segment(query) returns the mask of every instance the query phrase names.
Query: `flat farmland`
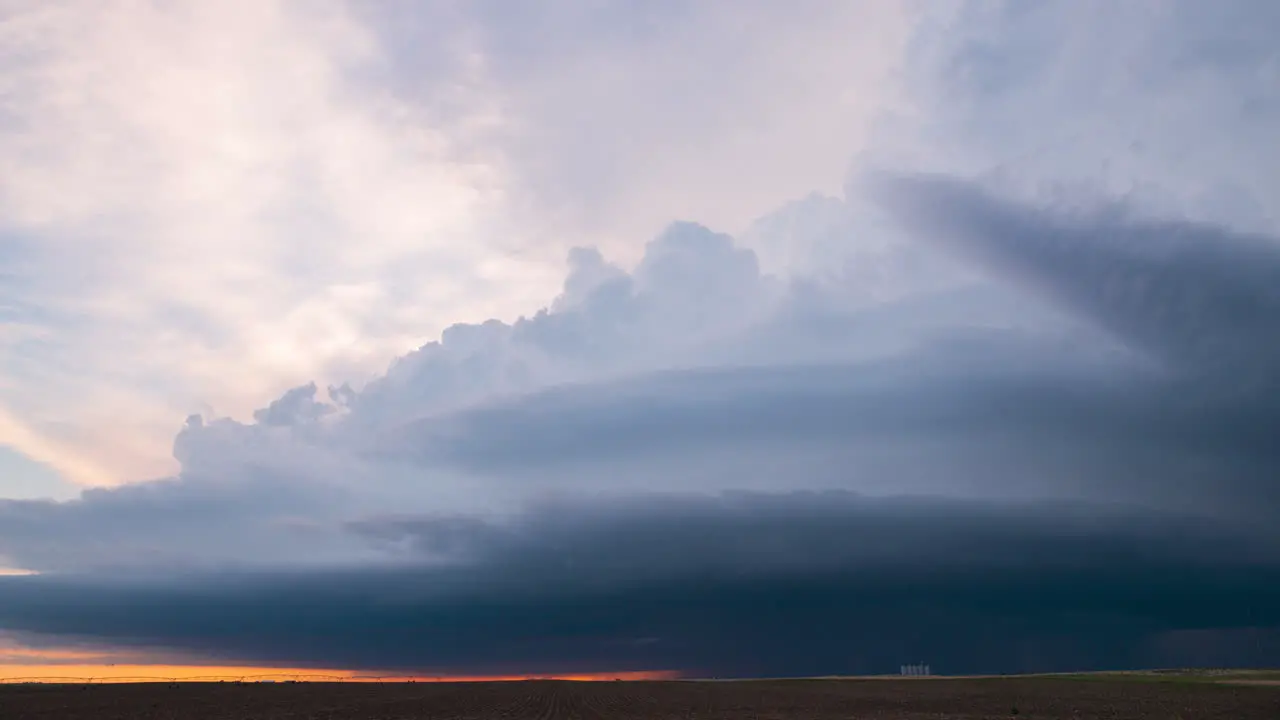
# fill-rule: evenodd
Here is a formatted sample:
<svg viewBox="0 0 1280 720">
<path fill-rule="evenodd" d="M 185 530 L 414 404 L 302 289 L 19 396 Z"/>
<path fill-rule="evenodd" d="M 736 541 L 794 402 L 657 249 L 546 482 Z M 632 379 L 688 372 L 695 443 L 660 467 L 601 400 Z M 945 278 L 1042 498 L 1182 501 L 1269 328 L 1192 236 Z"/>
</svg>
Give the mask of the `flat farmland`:
<svg viewBox="0 0 1280 720">
<path fill-rule="evenodd" d="M 0 718 L 7 720 L 77 720 L 172 719 L 209 720 L 339 719 L 578 719 L 616 718 L 729 719 L 838 718 L 923 719 L 1015 718 L 1019 720 L 1060 718 L 1275 720 L 1280 718 L 1280 687 L 1271 684 L 1139 679 L 1041 678 L 818 680 L 706 682 L 592 682 L 545 681 L 452 683 L 142 684 L 65 685 L 0 685 Z"/>
</svg>

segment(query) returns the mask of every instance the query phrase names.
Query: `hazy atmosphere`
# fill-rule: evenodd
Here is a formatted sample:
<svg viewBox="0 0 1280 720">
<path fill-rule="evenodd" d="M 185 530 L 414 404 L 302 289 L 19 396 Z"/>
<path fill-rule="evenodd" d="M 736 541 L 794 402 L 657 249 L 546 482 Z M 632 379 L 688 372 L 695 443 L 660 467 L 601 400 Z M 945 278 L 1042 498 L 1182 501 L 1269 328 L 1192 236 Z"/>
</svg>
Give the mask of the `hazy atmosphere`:
<svg viewBox="0 0 1280 720">
<path fill-rule="evenodd" d="M 1280 2 L 1261 0 L 1091 2 L 668 0 L 470 2 L 0 0 L 0 676 L 101 673 L 106 665 L 334 669 L 448 677 L 662 673 L 692 678 L 893 673 L 917 660 L 949 674 L 1280 664 Z"/>
</svg>

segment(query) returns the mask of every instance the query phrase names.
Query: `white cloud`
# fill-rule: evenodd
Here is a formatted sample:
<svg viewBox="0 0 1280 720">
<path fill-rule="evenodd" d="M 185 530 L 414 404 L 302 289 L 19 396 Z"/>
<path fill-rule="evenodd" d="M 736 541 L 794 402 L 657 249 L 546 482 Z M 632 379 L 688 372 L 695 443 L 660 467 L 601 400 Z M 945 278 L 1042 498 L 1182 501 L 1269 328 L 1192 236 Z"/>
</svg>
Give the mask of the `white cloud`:
<svg viewBox="0 0 1280 720">
<path fill-rule="evenodd" d="M 513 12 L 508 2 L 486 2 L 477 33 L 489 54 L 489 71 L 507 92 L 506 105 L 517 119 L 504 138 L 521 179 L 521 198 L 539 208 L 540 220 L 629 261 L 639 257 L 637 238 L 648 237 L 674 218 L 692 219 L 736 234 L 761 213 L 812 191 L 839 192 L 851 157 L 864 148 L 879 116 L 901 98 L 896 74 L 918 13 L 903 2 L 853 3 L 810 0 L 781 4 L 767 0 L 655 3 L 609 0 L 588 5 L 565 4 Z"/>
<path fill-rule="evenodd" d="M 22 304 L 15 320 L 43 331 L 35 340 L 5 337 L 7 384 L 0 405 L 23 426 L 1 437 L 82 482 L 135 479 L 167 470 L 163 440 L 184 413 L 209 402 L 225 412 L 243 412 L 296 377 L 367 371 L 447 318 L 503 313 L 543 281 L 536 271 L 517 267 L 490 249 L 501 224 L 493 205 L 503 192 L 503 169 L 459 154 L 450 136 L 465 135 L 468 116 L 454 116 L 448 128 L 362 78 L 383 63 L 377 40 L 338 3 L 257 2 L 152 4 L 127 2 L 69 3 L 9 3 L 0 29 L 6 49 L 0 99 L 0 204 L 5 218 L 6 254 L 22 261 L 1 290 Z M 483 283 L 503 283 L 504 293 L 485 292 Z"/>
<path fill-rule="evenodd" d="M 455 322 L 512 317 L 548 302 L 558 285 L 565 250 L 576 244 L 599 247 L 618 267 L 585 253 L 556 309 L 566 308 L 636 264 L 652 231 L 681 216 L 733 231 L 790 198 L 826 192 L 777 212 L 740 235 L 770 274 L 815 285 L 810 306 L 839 310 L 956 285 L 953 270 L 889 241 L 895 231 L 851 190 L 835 200 L 850 160 L 980 172 L 999 170 L 1024 186 L 1085 182 L 1149 208 L 1261 229 L 1276 226 L 1263 199 L 1274 195 L 1275 54 L 1269 8 L 1230 2 L 1211 14 L 1192 3 L 1122 6 L 801 2 L 603 3 L 512 10 L 509 3 L 429 3 L 395 8 L 324 3 L 39 3 L 10 0 L 3 7 L 0 95 L 0 199 L 5 276 L 0 277 L 0 440 L 84 483 L 104 483 L 167 474 L 171 429 L 191 411 L 248 419 L 253 408 L 303 382 L 361 384 L 393 358 Z M 437 382 L 467 401 L 544 382 L 590 377 L 615 360 L 552 358 L 519 345 L 519 356 L 479 370 L 468 352 L 424 350 L 397 363 L 381 386 L 428 366 L 472 364 Z M 675 344 L 596 305 L 599 317 L 579 331 L 642 367 L 681 358 Z M 760 358 L 836 357 L 847 348 L 792 326 L 787 345 L 751 349 Z M 507 346 L 531 324 L 453 330 L 445 346 Z M 963 315 L 957 307 L 931 307 L 942 326 Z"/>
<path fill-rule="evenodd" d="M 0 96 L 0 199 L 8 276 L 0 281 L 0 299 L 6 307 L 0 406 L 18 427 L 2 438 L 81 483 L 98 484 L 161 475 L 173 468 L 164 443 L 178 419 L 201 407 L 239 416 L 302 378 L 360 380 L 453 321 L 514 316 L 553 294 L 564 249 L 576 244 L 600 245 L 626 265 L 639 258 L 639 245 L 672 217 L 696 217 L 731 229 L 791 196 L 816 188 L 835 190 L 890 87 L 886 80 L 908 30 L 908 14 L 895 3 L 855 8 L 843 3 L 733 3 L 552 5 L 525 19 L 504 3 L 460 7 L 443 1 L 400 8 L 350 5 L 336 0 L 152 4 L 114 0 L 86 3 L 9 1 L 3 6 Z"/>
</svg>

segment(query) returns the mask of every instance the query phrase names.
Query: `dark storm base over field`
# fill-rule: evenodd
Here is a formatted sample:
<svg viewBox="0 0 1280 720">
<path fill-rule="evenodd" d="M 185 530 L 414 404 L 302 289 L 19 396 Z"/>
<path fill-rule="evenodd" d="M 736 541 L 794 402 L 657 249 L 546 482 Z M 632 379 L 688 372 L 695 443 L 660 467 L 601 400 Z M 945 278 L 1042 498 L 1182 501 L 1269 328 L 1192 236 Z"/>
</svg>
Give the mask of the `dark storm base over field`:
<svg viewBox="0 0 1280 720">
<path fill-rule="evenodd" d="M 1280 686 L 1265 684 L 1233 684 L 1192 679 L 1145 679 L 1020 678 L 885 680 L 808 680 L 716 682 L 596 682 L 536 681 L 499 683 L 345 684 L 163 684 L 0 686 L 0 716 L 10 720 L 66 720 L 124 718 L 259 719 L 286 718 L 378 718 L 382 719 L 519 718 L 864 718 L 1109 718 L 1113 719 L 1182 718 L 1247 720 L 1280 718 Z"/>
</svg>

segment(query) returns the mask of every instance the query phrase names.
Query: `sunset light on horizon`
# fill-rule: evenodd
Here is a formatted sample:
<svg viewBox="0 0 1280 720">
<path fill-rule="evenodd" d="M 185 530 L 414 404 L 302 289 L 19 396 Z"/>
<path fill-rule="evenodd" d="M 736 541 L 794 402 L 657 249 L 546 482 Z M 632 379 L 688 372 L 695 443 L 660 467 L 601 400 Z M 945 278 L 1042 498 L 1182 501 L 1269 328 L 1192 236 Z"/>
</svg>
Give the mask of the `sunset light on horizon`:
<svg viewBox="0 0 1280 720">
<path fill-rule="evenodd" d="M 650 670 L 513 674 L 462 674 L 439 670 L 429 672 L 400 669 L 309 667 L 298 667 L 203 661 L 193 657 L 167 662 L 148 661 L 171 654 L 156 650 L 75 646 L 55 647 L 30 647 L 0 635 L 0 682 L 28 681 L 33 682 L 126 681 L 149 682 L 168 680 L 206 681 L 255 680 L 269 679 L 318 681 L 473 682 L 514 681 L 538 679 L 584 681 L 645 680 L 674 680 L 682 675 L 677 671 Z"/>
<path fill-rule="evenodd" d="M 284 680 L 344 682 L 482 682 L 544 680 L 561 680 L 585 682 L 671 680 L 679 679 L 682 675 L 675 671 L 636 671 L 555 674 L 507 675 L 461 675 L 383 671 L 219 665 L 174 665 L 126 664 L 114 665 L 40 664 L 24 665 L 0 664 L 0 682 L 121 682 L 193 681 L 208 682 L 229 681 Z"/>
</svg>

